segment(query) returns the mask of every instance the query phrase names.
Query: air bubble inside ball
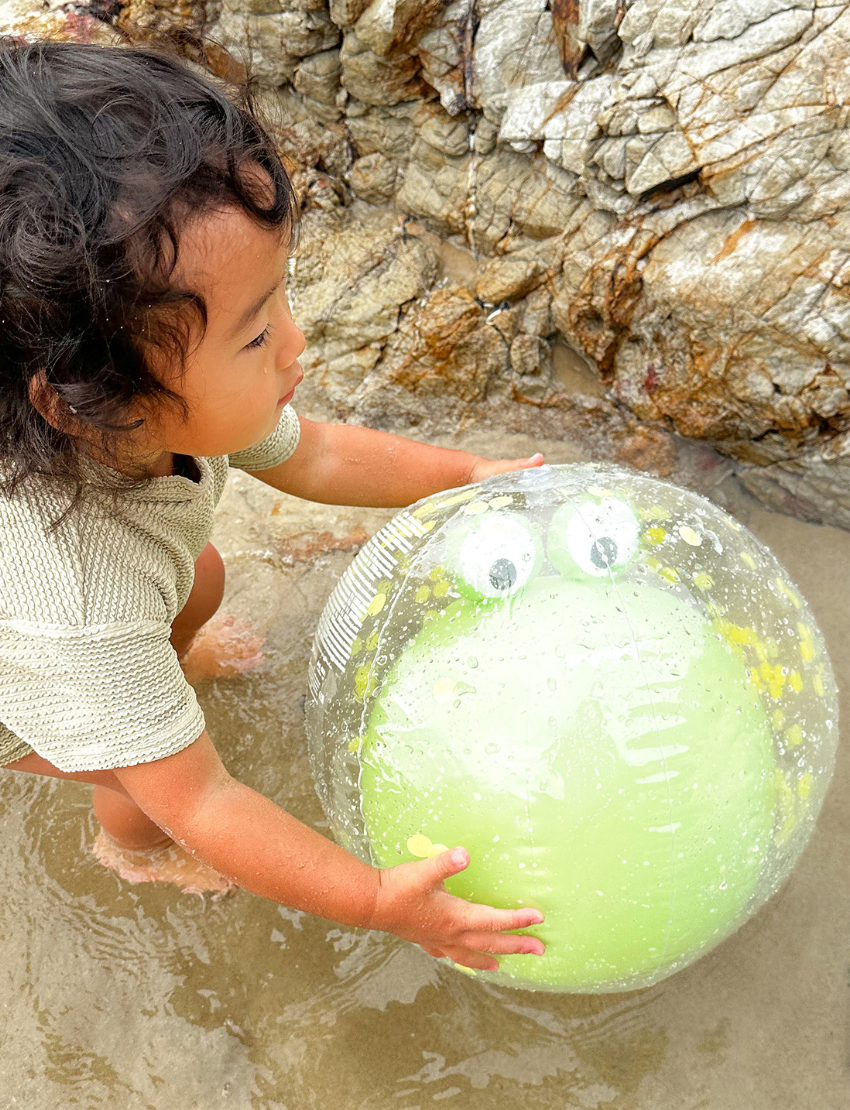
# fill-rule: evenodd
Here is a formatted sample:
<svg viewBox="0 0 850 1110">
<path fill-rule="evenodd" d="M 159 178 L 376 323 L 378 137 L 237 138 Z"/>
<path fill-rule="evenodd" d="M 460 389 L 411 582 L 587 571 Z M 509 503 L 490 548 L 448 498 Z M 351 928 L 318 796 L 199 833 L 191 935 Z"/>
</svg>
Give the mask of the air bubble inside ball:
<svg viewBox="0 0 850 1110">
<path fill-rule="evenodd" d="M 336 587 L 321 619 L 311 664 L 308 710 L 311 761 L 322 800 L 339 842 L 381 868 L 462 844 L 471 852 L 471 867 L 446 883 L 453 894 L 497 906 L 535 905 L 547 919 L 532 931 L 548 946 L 544 957 L 502 956 L 499 971 L 478 977 L 528 989 L 585 992 L 622 991 L 652 984 L 692 962 L 738 928 L 783 883 L 811 833 L 831 773 L 837 739 L 837 697 L 830 662 L 807 604 L 771 553 L 725 512 L 691 492 L 611 466 L 579 465 L 520 472 L 430 498 L 400 513 L 366 545 Z"/>
</svg>

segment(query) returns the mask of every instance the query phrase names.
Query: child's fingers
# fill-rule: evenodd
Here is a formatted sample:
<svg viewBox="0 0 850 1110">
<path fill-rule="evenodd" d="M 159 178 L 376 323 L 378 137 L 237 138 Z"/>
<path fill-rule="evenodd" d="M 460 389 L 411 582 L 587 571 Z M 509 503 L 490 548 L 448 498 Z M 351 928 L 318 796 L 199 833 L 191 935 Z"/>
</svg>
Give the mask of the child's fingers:
<svg viewBox="0 0 850 1110">
<path fill-rule="evenodd" d="M 421 947 L 429 956 L 436 958 L 442 958 L 446 957 L 446 952 L 443 950 L 432 945 L 422 944 Z"/>
<path fill-rule="evenodd" d="M 504 460 L 493 464 L 492 473 L 494 474 L 503 473 L 541 466 L 544 462 L 544 457 L 542 453 L 536 453 L 530 457 L 511 460 Z"/>
<path fill-rule="evenodd" d="M 465 922 L 466 932 L 476 931 L 498 933 L 531 927 L 542 923 L 545 917 L 539 910 L 529 907 L 516 910 L 502 910 L 489 906 L 474 903 L 470 903 Z"/>
<path fill-rule="evenodd" d="M 464 870 L 469 865 L 470 859 L 469 854 L 464 847 L 456 847 L 415 865 L 419 870 L 419 877 L 423 886 L 434 886 L 442 882 L 446 879 Z"/>
<path fill-rule="evenodd" d="M 476 951 L 493 955 L 521 954 L 526 955 L 544 955 L 545 947 L 539 939 L 531 936 L 500 933 L 472 933 L 466 932 L 461 938 L 465 947 Z"/>
<path fill-rule="evenodd" d="M 506 465 L 512 470 L 526 469 L 541 466 L 544 462 L 544 458 L 543 454 L 538 452 L 529 457 L 520 459 L 513 460 Z"/>
<path fill-rule="evenodd" d="M 494 476 L 509 472 L 538 467 L 544 464 L 544 455 L 538 452 L 529 457 L 510 460 L 492 460 L 480 459 L 471 472 L 470 481 L 481 481 Z"/>
<path fill-rule="evenodd" d="M 499 967 L 498 961 L 484 953 L 475 952 L 468 949 L 459 947 L 445 948 L 445 955 L 454 963 L 461 966 L 477 970 L 492 971 L 497 971 Z"/>
</svg>

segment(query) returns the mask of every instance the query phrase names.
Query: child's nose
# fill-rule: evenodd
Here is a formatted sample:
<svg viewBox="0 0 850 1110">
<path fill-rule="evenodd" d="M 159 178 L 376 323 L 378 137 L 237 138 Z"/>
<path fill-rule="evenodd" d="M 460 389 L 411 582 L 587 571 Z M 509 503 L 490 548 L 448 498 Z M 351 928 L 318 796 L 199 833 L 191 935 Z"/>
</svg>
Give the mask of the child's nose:
<svg viewBox="0 0 850 1110">
<path fill-rule="evenodd" d="M 279 369 L 285 369 L 301 356 L 307 346 L 303 333 L 290 319 L 285 331 L 278 356 Z"/>
</svg>

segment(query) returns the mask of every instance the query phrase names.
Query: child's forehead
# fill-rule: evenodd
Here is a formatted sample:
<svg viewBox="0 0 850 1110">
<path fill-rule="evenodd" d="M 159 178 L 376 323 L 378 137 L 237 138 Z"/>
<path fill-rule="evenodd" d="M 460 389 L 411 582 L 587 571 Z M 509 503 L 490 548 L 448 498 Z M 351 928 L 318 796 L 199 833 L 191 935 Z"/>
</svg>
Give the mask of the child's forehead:
<svg viewBox="0 0 850 1110">
<path fill-rule="evenodd" d="M 264 228 L 251 219 L 242 209 L 231 206 L 203 214 L 190 220 L 181 232 L 174 278 L 176 284 L 193 289 L 203 295 L 209 308 L 228 315 L 238 315 L 245 301 L 250 302 L 259 289 L 268 287 L 271 279 L 279 280 L 285 267 L 290 237 L 288 228 Z"/>
</svg>

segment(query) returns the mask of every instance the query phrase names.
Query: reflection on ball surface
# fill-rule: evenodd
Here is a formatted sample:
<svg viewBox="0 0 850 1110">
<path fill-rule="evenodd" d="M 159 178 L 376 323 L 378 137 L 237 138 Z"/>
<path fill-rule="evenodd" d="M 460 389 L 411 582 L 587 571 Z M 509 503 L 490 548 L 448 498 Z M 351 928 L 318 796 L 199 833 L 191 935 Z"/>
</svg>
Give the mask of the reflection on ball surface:
<svg viewBox="0 0 850 1110">
<path fill-rule="evenodd" d="M 398 514 L 361 552 L 333 592 L 319 626 L 311 668 L 308 712 L 311 758 L 320 794 L 339 841 L 369 862 L 386 867 L 463 843 L 472 865 L 446 884 L 457 895 L 498 906 L 536 905 L 547 921 L 532 931 L 548 945 L 544 957 L 503 956 L 499 972 L 479 976 L 516 987 L 579 992 L 619 991 L 651 984 L 693 961 L 730 934 L 779 887 L 808 839 L 831 773 L 837 736 L 836 690 L 821 637 L 804 601 L 770 552 L 729 516 L 696 494 L 611 466 L 579 465 L 520 472 L 430 498 Z"/>
</svg>

